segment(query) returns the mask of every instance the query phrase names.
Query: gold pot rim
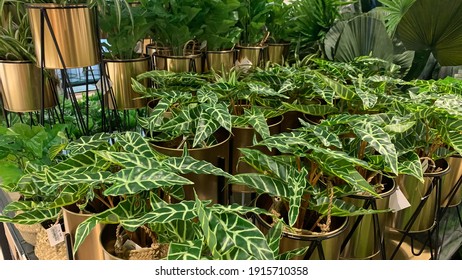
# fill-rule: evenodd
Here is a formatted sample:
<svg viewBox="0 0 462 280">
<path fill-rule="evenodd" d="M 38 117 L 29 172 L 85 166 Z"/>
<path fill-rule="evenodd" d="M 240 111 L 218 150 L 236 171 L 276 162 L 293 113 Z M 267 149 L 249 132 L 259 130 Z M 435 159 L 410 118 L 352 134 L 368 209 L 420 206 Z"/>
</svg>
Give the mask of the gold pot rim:
<svg viewBox="0 0 462 280">
<path fill-rule="evenodd" d="M 278 42 L 280 43 L 274 42 L 276 43 L 269 43 L 266 45 L 271 46 L 288 46 L 291 44 L 288 42 L 284 42 L 286 43 Z"/>
<path fill-rule="evenodd" d="M 135 58 L 127 59 L 108 58 L 103 59 L 104 62 L 117 63 L 138 62 L 137 61 L 149 60 L 151 57 L 148 55 L 143 55 L 143 56 Z"/>
<path fill-rule="evenodd" d="M 232 53 L 236 51 L 235 49 L 230 49 L 226 50 L 222 50 L 206 51 L 206 54 L 225 54 Z"/>
<path fill-rule="evenodd" d="M 14 60 L 0 59 L 0 63 L 9 64 L 32 64 L 36 65 L 30 60 Z"/>
<path fill-rule="evenodd" d="M 443 169 L 440 171 L 429 173 L 425 173 L 424 172 L 423 177 L 440 177 L 445 175 L 450 172 L 450 168 L 451 169 L 447 160 L 443 158 L 442 158 L 435 161 L 436 166 L 440 167 Z"/>
<path fill-rule="evenodd" d="M 166 55 L 157 55 L 156 53 L 155 57 L 158 58 L 176 59 L 182 59 L 186 60 L 199 58 L 203 55 L 200 53 L 199 54 L 195 54 L 182 56 Z"/>
<path fill-rule="evenodd" d="M 349 195 L 347 196 L 351 198 L 362 199 L 382 199 L 386 198 L 390 196 L 396 191 L 397 187 L 397 185 L 394 178 L 391 178 L 385 177 L 391 180 L 388 181 L 392 182 L 391 188 L 390 188 L 386 191 L 379 194 L 379 197 L 375 197 L 369 194 L 365 195 L 359 194 Z"/>
<path fill-rule="evenodd" d="M 48 3 L 26 3 L 25 6 L 30 9 L 77 9 L 84 8 L 86 9 L 90 7 L 87 4 L 83 3 L 70 3 L 66 4 Z"/>
<path fill-rule="evenodd" d="M 349 218 L 348 216 L 342 217 L 332 216 L 332 218 L 344 219 L 343 223 L 335 229 L 326 233 L 317 233 L 313 234 L 313 233 L 305 229 L 301 230 L 301 233 L 297 233 L 289 232 L 284 229 L 282 233 L 285 237 L 298 240 L 305 241 L 323 240 L 332 238 L 337 236 L 341 234 L 346 228 L 348 224 Z M 259 222 L 269 230 L 272 226 L 265 221 L 265 220 L 260 217 L 260 215 L 255 215 Z M 260 194 L 255 200 L 255 207 L 259 199 L 264 195 L 270 196 L 267 194 Z"/>
<path fill-rule="evenodd" d="M 254 49 L 258 50 L 256 49 L 261 50 L 265 49 L 269 46 L 268 45 L 258 46 L 247 46 L 237 45 L 236 48 L 241 49 Z"/>
</svg>

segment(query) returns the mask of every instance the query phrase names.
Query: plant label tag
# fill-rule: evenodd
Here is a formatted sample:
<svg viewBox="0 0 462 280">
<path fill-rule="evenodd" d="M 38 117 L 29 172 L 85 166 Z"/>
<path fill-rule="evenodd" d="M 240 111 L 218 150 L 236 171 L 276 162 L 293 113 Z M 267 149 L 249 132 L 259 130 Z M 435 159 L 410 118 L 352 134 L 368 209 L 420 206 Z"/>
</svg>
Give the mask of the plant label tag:
<svg viewBox="0 0 462 280">
<path fill-rule="evenodd" d="M 392 212 L 397 212 L 411 206 L 409 202 L 403 193 L 398 186 L 395 192 L 390 196 L 389 203 L 389 208 L 392 209 Z"/>
<path fill-rule="evenodd" d="M 46 230 L 48 236 L 49 242 L 52 247 L 62 242 L 64 242 L 65 238 L 65 237 L 60 224 L 56 224 Z"/>
<path fill-rule="evenodd" d="M 124 251 L 127 250 L 127 251 L 130 250 L 137 250 L 142 248 L 137 244 L 131 240 L 129 238 L 123 245 L 122 247 Z"/>
</svg>

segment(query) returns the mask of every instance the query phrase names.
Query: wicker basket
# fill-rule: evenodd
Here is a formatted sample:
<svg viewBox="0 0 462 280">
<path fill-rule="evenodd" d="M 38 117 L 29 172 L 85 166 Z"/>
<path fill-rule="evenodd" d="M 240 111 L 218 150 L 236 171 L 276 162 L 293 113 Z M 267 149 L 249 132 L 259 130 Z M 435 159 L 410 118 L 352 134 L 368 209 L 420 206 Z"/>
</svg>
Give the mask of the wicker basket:
<svg viewBox="0 0 462 280">
<path fill-rule="evenodd" d="M 14 225 L 21 235 L 25 242 L 26 242 L 35 247 L 36 243 L 37 234 L 42 226 L 39 224 L 26 225 L 22 224 L 14 224 Z"/>
<path fill-rule="evenodd" d="M 67 250 L 65 242 L 60 243 L 55 246 L 51 246 L 49 242 L 48 235 L 44 227 L 40 225 L 40 228 L 37 234 L 36 243 L 34 250 L 35 254 L 39 260 L 68 260 Z"/>
<path fill-rule="evenodd" d="M 128 260 L 157 260 L 162 259 L 166 257 L 168 252 L 168 244 L 159 244 L 154 234 L 148 227 L 144 226 L 141 227 L 148 235 L 151 239 L 152 243 L 150 247 L 138 249 L 130 250 L 123 249 L 123 245 L 126 240 L 121 233 L 121 225 L 118 225 L 116 232 L 116 241 L 114 245 L 115 252 L 117 257 Z"/>
</svg>

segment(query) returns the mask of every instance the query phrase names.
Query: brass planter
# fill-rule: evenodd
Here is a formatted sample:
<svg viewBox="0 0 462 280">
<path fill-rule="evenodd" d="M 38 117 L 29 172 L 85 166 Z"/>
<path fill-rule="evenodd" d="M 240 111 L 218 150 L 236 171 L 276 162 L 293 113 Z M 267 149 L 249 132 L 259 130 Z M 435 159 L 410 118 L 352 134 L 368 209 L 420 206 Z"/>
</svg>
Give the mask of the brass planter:
<svg viewBox="0 0 462 280">
<path fill-rule="evenodd" d="M 268 57 L 267 46 L 258 47 L 244 46 L 237 46 L 238 52 L 238 59 L 241 64 L 242 62 L 247 60 L 250 61 L 252 69 L 253 68 L 257 67 L 261 68 L 264 68 L 268 59 Z"/>
<path fill-rule="evenodd" d="M 211 70 L 212 68 L 215 72 L 220 73 L 224 70 L 225 72 L 229 72 L 234 66 L 234 63 L 236 59 L 236 52 L 233 48 L 233 50 L 215 51 L 207 51 L 206 54 L 206 65 L 205 70 L 206 72 Z"/>
<path fill-rule="evenodd" d="M 284 65 L 287 60 L 289 53 L 289 51 L 290 43 L 269 43 L 268 46 L 268 60 L 273 64 Z"/>
<path fill-rule="evenodd" d="M 190 72 L 203 73 L 203 67 L 202 54 L 193 54 L 195 55 L 179 56 L 158 55 L 154 55 L 155 69 L 158 70 L 164 70 L 177 73 L 186 72 Z"/>
<path fill-rule="evenodd" d="M 441 204 L 442 207 L 454 207 L 460 205 L 462 198 L 462 186 L 460 186 L 450 201 L 450 195 L 457 182 L 462 175 L 462 156 L 458 155 L 454 155 L 447 159 L 450 169 L 449 173 L 445 175 L 442 179 Z"/>
<path fill-rule="evenodd" d="M 73 257 L 77 260 L 103 260 L 103 251 L 99 239 L 102 229 L 103 228 L 101 224 L 97 224 L 85 239 Z M 75 233 L 79 225 L 86 220 L 92 216 L 91 214 L 82 214 L 78 213 L 78 209 L 75 205 L 73 206 L 67 206 L 62 208 L 63 212 L 63 216 L 66 232 L 70 233 L 72 242 L 72 244 L 74 243 Z"/>
<path fill-rule="evenodd" d="M 279 253 L 283 253 L 289 251 L 299 248 L 307 247 L 313 244 L 312 241 L 321 242 L 324 253 L 325 260 L 338 260 L 340 257 L 340 250 L 341 244 L 344 238 L 342 234 L 346 229 L 348 222 L 348 217 L 332 217 L 332 222 L 331 226 L 333 229 L 326 233 L 313 233 L 306 230 L 302 230 L 301 233 L 295 233 L 284 231 L 280 240 L 279 249 Z M 256 215 L 256 226 L 266 235 L 271 227 L 271 217 Z M 268 194 L 258 196 L 254 205 L 257 207 L 268 210 L 271 206 L 272 200 Z M 319 260 L 320 257 L 316 249 L 309 259 L 312 260 Z M 304 256 L 300 256 L 293 258 L 296 260 L 304 259 Z"/>
<path fill-rule="evenodd" d="M 27 4 L 32 34 L 37 60 L 37 65 L 41 68 L 42 58 L 41 23 L 42 11 L 47 14 L 50 22 L 51 29 L 48 25 L 46 20 L 44 20 L 44 40 L 43 44 L 44 58 L 45 62 L 44 67 L 48 69 L 79 68 L 86 67 L 98 64 L 100 60 L 99 45 L 95 22 L 95 15 L 87 5 L 83 4 L 73 4 L 63 5 L 48 3 Z M 60 59 L 58 50 L 61 52 L 65 66 Z M 56 45 L 53 39 L 52 32 L 54 33 L 56 40 Z"/>
<path fill-rule="evenodd" d="M 341 255 L 341 259 L 372 259 L 381 252 L 381 244 L 385 231 L 386 220 L 389 216 L 388 213 L 376 214 L 379 225 L 375 225 L 374 220 L 372 215 L 363 215 L 360 222 L 349 239 Z M 378 198 L 366 195 L 354 195 L 343 198 L 346 202 L 357 207 L 363 207 L 366 200 L 374 200 L 378 210 L 384 210 L 389 209 L 389 198 L 396 190 L 395 180 L 389 178 L 384 178 L 384 184 L 385 188 Z M 351 217 L 347 228 L 343 234 L 346 239 L 358 218 L 359 217 Z M 376 235 L 379 231 L 382 236 Z"/>
<path fill-rule="evenodd" d="M 41 100 L 41 69 L 37 67 L 31 61 L 0 61 L 0 89 L 5 110 L 12 112 L 27 112 L 40 111 L 42 107 Z M 53 89 L 53 83 L 47 77 L 45 80 L 45 89 L 44 93 L 45 99 L 44 108 L 47 109 L 53 107 L 57 104 L 57 98 Z M 46 74 L 51 75 L 51 73 Z"/>
<path fill-rule="evenodd" d="M 427 231 L 432 229 L 435 224 L 437 211 L 439 206 L 439 202 L 437 199 L 437 191 L 435 186 L 433 190 L 431 190 L 432 183 L 436 177 L 442 177 L 449 172 L 449 166 L 447 160 L 441 159 L 436 161 L 436 165 L 442 169 L 442 171 L 434 173 L 424 173 L 424 183 L 421 182 L 413 176 L 403 175 L 399 175 L 396 180 L 398 185 L 406 198 L 410 202 L 410 207 L 404 209 L 391 214 L 390 224 L 390 228 L 404 232 L 407 224 L 423 199 L 427 199 L 415 221 L 408 232 L 413 233 L 418 233 Z"/>
<path fill-rule="evenodd" d="M 248 173 L 257 172 L 251 166 L 243 162 L 241 162 L 237 165 L 242 154 L 239 150 L 239 148 L 245 148 L 253 146 L 253 139 L 255 135 L 255 130 L 251 127 L 232 127 L 232 133 L 233 135 L 231 139 L 231 162 L 232 166 L 231 170 L 231 174 L 234 175 L 242 173 Z M 279 116 L 268 120 L 268 123 L 271 136 L 280 132 L 280 125 L 283 121 L 283 117 Z M 231 187 L 233 193 L 254 193 L 254 191 L 247 186 L 234 184 Z M 271 153 L 267 148 L 261 147 L 251 147 L 257 149 L 269 155 L 275 155 L 275 148 Z M 258 135 L 257 140 L 262 140 Z"/>
<path fill-rule="evenodd" d="M 225 178 L 220 178 L 214 175 L 200 174 L 188 174 L 184 176 L 195 183 L 191 185 L 184 186 L 185 194 L 185 199 L 190 200 L 194 200 L 194 190 L 201 200 L 211 200 L 215 203 L 228 204 L 228 188 L 224 181 Z M 222 169 L 227 172 L 229 171 L 229 155 L 231 134 L 227 131 L 223 129 L 219 129 L 215 135 L 217 139 L 218 144 L 205 148 L 192 148 L 188 149 L 189 154 L 196 159 L 206 161 Z M 170 156 L 179 157 L 183 154 L 183 149 L 169 148 L 166 146 L 170 143 L 154 143 L 153 145 L 154 149 L 162 153 Z"/>
<path fill-rule="evenodd" d="M 114 246 L 116 242 L 116 233 L 117 225 L 112 224 L 108 224 L 103 226 L 103 228 L 99 236 L 99 245 L 102 249 L 103 255 L 103 260 L 124 260 L 121 258 L 117 257 L 115 251 Z"/>
<path fill-rule="evenodd" d="M 151 58 L 151 62 L 154 69 L 158 69 L 160 68 L 156 66 L 156 58 L 154 58 L 158 55 L 165 56 L 171 56 L 172 54 L 172 49 L 168 47 L 160 46 L 154 43 L 153 43 L 146 45 L 146 54 L 150 56 Z M 162 66 L 161 68 L 165 67 L 166 66 Z"/>
<path fill-rule="evenodd" d="M 147 99 L 143 98 L 132 89 L 132 82 L 131 78 L 134 78 L 138 75 L 149 71 L 150 67 L 150 56 L 143 56 L 145 57 L 135 59 L 125 60 L 104 60 L 105 65 L 108 77 L 112 83 L 112 91 L 113 95 L 111 99 L 107 93 L 105 102 L 110 109 L 113 110 L 117 109 L 120 110 L 135 109 L 144 107 L 147 103 Z M 148 85 L 148 80 L 146 79 L 143 81 L 139 81 L 147 87 Z"/>
</svg>

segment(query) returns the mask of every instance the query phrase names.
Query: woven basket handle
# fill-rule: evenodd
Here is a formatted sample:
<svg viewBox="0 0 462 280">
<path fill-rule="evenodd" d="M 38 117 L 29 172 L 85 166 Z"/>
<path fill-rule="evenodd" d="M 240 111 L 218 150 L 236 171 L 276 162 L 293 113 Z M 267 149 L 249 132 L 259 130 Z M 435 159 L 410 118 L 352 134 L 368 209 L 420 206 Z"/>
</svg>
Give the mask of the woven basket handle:
<svg viewBox="0 0 462 280">
<path fill-rule="evenodd" d="M 114 245 L 115 251 L 118 252 L 122 252 L 123 250 L 123 237 L 121 234 L 121 230 L 122 226 L 123 225 L 119 224 L 116 229 L 116 241 Z M 150 238 L 151 238 L 152 242 L 151 247 L 155 248 L 154 247 L 156 243 L 157 245 L 157 239 L 154 233 L 147 227 L 143 225 L 141 227 Z"/>
<path fill-rule="evenodd" d="M 196 42 L 193 40 L 188 40 L 190 41 L 186 42 L 183 48 L 183 55 L 186 55 L 188 46 L 191 45 L 192 45 L 191 51 L 191 55 L 195 53 L 194 52 L 196 48 Z"/>
</svg>

